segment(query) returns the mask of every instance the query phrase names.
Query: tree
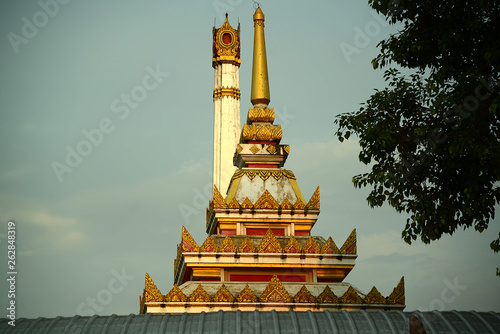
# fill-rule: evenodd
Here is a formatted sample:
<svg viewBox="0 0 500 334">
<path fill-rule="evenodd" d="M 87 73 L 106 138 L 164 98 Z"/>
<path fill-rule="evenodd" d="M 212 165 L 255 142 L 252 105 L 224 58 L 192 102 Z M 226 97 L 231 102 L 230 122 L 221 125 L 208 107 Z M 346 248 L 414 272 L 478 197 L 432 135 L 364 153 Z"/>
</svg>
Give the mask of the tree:
<svg viewBox="0 0 500 334">
<path fill-rule="evenodd" d="M 334 120 L 338 127 L 336 134 L 341 142 L 353 134 L 358 137 L 360 146 L 359 161 L 371 166 L 371 172 L 353 176 L 354 187 L 370 186 L 371 190 L 367 199 L 370 206 L 375 207 L 388 203 L 398 212 L 409 215 L 401 237 L 409 244 L 419 237 L 425 244 L 438 239 L 444 234 L 452 234 L 458 228 L 473 228 L 480 232 L 487 228 L 495 213 L 495 207 L 500 201 L 500 96 L 500 0 L 446 1 L 369 0 L 369 5 L 391 23 L 401 25 L 400 31 L 379 43 L 380 53 L 372 62 L 374 69 L 386 67 L 384 75 L 388 87 L 376 91 L 358 111 L 341 114 Z M 497 253 L 500 249 L 500 233 L 498 238 L 489 246 Z"/>
</svg>

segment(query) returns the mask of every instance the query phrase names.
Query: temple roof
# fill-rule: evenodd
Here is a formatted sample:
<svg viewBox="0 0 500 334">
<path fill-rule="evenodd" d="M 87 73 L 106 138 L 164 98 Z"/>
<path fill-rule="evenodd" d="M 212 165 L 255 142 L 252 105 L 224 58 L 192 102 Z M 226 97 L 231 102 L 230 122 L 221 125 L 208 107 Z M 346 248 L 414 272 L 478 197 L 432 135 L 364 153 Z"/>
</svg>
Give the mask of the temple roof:
<svg viewBox="0 0 500 334">
<path fill-rule="evenodd" d="M 428 312 L 409 312 L 395 311 L 391 312 L 375 311 L 339 311 L 305 312 L 289 311 L 285 312 L 267 311 L 244 312 L 240 311 L 218 311 L 220 312 L 162 315 L 145 314 L 141 315 L 112 315 L 108 316 L 39 318 L 33 319 L 21 318 L 17 319 L 15 328 L 8 324 L 9 319 L 4 318 L 0 319 L 0 332 L 7 334 L 18 333 L 30 334 L 41 333 L 111 334 L 116 333 L 126 334 L 147 333 L 174 334 L 206 334 L 210 333 L 267 334 L 292 333 L 296 334 L 345 333 L 413 333 L 405 328 L 409 326 L 409 320 L 412 315 L 420 320 L 427 333 L 497 333 L 500 326 L 500 314 L 493 312 L 436 311 Z"/>
</svg>

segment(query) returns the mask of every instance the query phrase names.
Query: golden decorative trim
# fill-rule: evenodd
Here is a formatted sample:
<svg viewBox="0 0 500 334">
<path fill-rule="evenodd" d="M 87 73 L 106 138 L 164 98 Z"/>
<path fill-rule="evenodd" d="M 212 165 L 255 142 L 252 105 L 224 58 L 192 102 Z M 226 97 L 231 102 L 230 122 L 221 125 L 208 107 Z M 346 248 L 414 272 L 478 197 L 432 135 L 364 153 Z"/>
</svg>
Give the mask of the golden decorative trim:
<svg viewBox="0 0 500 334">
<path fill-rule="evenodd" d="M 354 229 L 351 233 L 348 238 L 343 245 L 340 250 L 340 253 L 343 254 L 356 254 L 357 252 L 356 239 L 356 229 Z"/>
<path fill-rule="evenodd" d="M 242 131 L 242 136 L 245 141 L 257 140 L 266 141 L 280 141 L 282 138 L 282 132 L 281 125 L 261 124 L 250 124 L 252 125 L 244 124 Z"/>
<path fill-rule="evenodd" d="M 294 236 L 291 236 L 287 244 L 284 249 L 285 252 L 288 253 L 300 253 L 302 250 L 302 248 Z"/>
<path fill-rule="evenodd" d="M 311 210 L 319 210 L 320 208 L 320 194 L 319 185 L 309 201 L 307 205 L 307 208 Z"/>
<path fill-rule="evenodd" d="M 320 249 L 316 242 L 312 236 L 310 236 L 308 240 L 304 246 L 302 250 L 305 253 L 313 254 L 317 254 L 320 253 Z"/>
<path fill-rule="evenodd" d="M 144 298 L 145 302 L 162 302 L 163 300 L 163 296 L 147 272 L 145 278 L 145 283 Z"/>
<path fill-rule="evenodd" d="M 240 57 L 239 53 L 240 49 L 240 26 L 238 23 L 238 30 L 234 30 L 229 23 L 226 15 L 226 19 L 223 25 L 218 29 L 213 28 L 213 45 L 214 43 L 213 57 L 218 60 L 221 58 L 226 60 L 233 59 L 239 59 Z M 223 37 L 226 33 L 230 35 L 230 41 L 228 45 L 224 40 Z"/>
<path fill-rule="evenodd" d="M 246 199 L 242 202 L 241 207 L 244 209 L 251 209 L 253 208 L 253 204 L 248 198 L 244 198 Z"/>
<path fill-rule="evenodd" d="M 239 144 L 237 144 L 237 146 L 236 150 L 238 154 L 241 153 L 241 152 L 243 149 L 241 145 Z"/>
<path fill-rule="evenodd" d="M 285 145 L 284 148 L 284 152 L 285 150 L 286 154 L 289 154 L 290 152 L 290 146 L 289 145 Z"/>
<path fill-rule="evenodd" d="M 216 209 L 223 209 L 228 207 L 224 198 L 221 194 L 215 184 L 214 187 L 214 191 L 213 189 L 214 195 L 213 202 L 215 210 Z"/>
<path fill-rule="evenodd" d="M 293 206 L 288 199 L 289 198 L 285 198 L 281 204 L 280 207 L 283 210 L 290 210 L 294 207 Z"/>
<path fill-rule="evenodd" d="M 226 252 L 235 253 L 237 248 L 229 235 L 226 235 L 226 236 L 221 245 L 219 248 L 219 252 Z"/>
<path fill-rule="evenodd" d="M 175 283 L 173 287 L 168 294 L 164 296 L 164 301 L 167 302 L 186 302 L 188 298 L 187 297 L 177 285 Z"/>
<path fill-rule="evenodd" d="M 237 250 L 238 250 L 239 253 L 255 253 L 256 251 L 256 249 L 250 238 L 247 236 L 240 245 Z"/>
<path fill-rule="evenodd" d="M 293 300 L 296 303 L 317 303 L 317 299 L 312 295 L 306 287 L 304 284 L 294 297 Z"/>
<path fill-rule="evenodd" d="M 273 275 L 272 279 L 269 282 L 267 286 L 264 291 L 260 297 L 260 302 L 270 302 L 291 303 L 292 299 L 287 291 L 283 286 L 281 282 L 278 278 L 277 275 Z"/>
<path fill-rule="evenodd" d="M 261 241 L 257 249 L 258 254 L 259 253 L 282 253 L 282 248 L 280 244 L 271 229 L 269 228 L 264 237 Z"/>
<path fill-rule="evenodd" d="M 304 210 L 305 206 L 305 204 L 299 199 L 297 199 L 297 200 L 293 207 L 294 207 L 294 210 Z"/>
<path fill-rule="evenodd" d="M 236 99 L 240 99 L 240 91 L 238 88 L 230 87 L 222 87 L 214 89 L 213 96 L 214 100 L 216 98 L 224 97 L 222 96 L 228 96 L 232 97 Z"/>
<path fill-rule="evenodd" d="M 216 302 L 231 302 L 231 303 L 235 301 L 235 298 L 223 283 L 222 285 L 213 297 L 213 301 Z"/>
<path fill-rule="evenodd" d="M 202 286 L 200 283 L 197 288 L 192 292 L 188 299 L 190 303 L 191 302 L 210 302 L 213 300 L 212 299 Z"/>
<path fill-rule="evenodd" d="M 251 289 L 247 283 L 246 285 L 238 295 L 237 298 L 236 298 L 239 303 L 254 303 L 258 301 L 258 297 L 257 296 Z"/>
<path fill-rule="evenodd" d="M 249 124 L 253 122 L 268 122 L 272 123 L 275 119 L 275 115 L 274 108 L 270 108 L 264 107 L 266 108 L 250 108 L 248 112 L 247 119 L 247 124 Z"/>
<path fill-rule="evenodd" d="M 340 302 L 343 304 L 362 304 L 363 302 L 361 298 L 351 285 L 347 290 L 340 299 Z"/>
<path fill-rule="evenodd" d="M 254 144 L 250 149 L 250 151 L 254 154 L 255 154 L 261 150 L 261 148 Z"/>
<path fill-rule="evenodd" d="M 200 248 L 200 252 L 217 252 L 218 248 L 215 242 L 211 236 L 209 235 L 204 242 Z"/>
<path fill-rule="evenodd" d="M 386 299 L 388 304 L 396 304 L 405 305 L 405 293 L 404 280 L 404 276 L 403 276 L 398 284 L 394 289 L 392 293 Z"/>
<path fill-rule="evenodd" d="M 233 209 L 240 209 L 240 205 L 236 199 L 234 198 L 229 202 L 231 203 L 227 204 L 228 208 Z"/>
<path fill-rule="evenodd" d="M 246 175 L 251 180 L 258 175 L 261 179 L 265 181 L 272 175 L 278 182 L 283 176 L 291 180 L 296 180 L 294 173 L 290 170 L 259 170 L 237 169 L 233 176 L 231 181 L 233 181 Z"/>
<path fill-rule="evenodd" d="M 323 291 L 317 298 L 318 303 L 330 303 L 335 304 L 339 303 L 338 297 L 335 295 L 329 287 L 327 284 Z"/>
<path fill-rule="evenodd" d="M 272 155 L 274 155 L 277 151 L 276 146 L 274 145 L 269 145 L 266 150 Z"/>
<path fill-rule="evenodd" d="M 340 251 L 336 245 L 331 237 L 330 236 L 322 247 L 320 253 L 325 254 L 340 254 Z"/>
<path fill-rule="evenodd" d="M 182 228 L 182 251 L 185 252 L 197 252 L 199 251 L 199 247 L 195 241 L 184 226 Z"/>
<path fill-rule="evenodd" d="M 265 191 L 257 201 L 254 205 L 254 209 L 279 209 L 279 205 L 278 203 L 267 189 Z"/>
<path fill-rule="evenodd" d="M 365 303 L 370 304 L 385 304 L 387 303 L 386 298 L 383 297 L 378 290 L 374 287 L 373 286 L 369 293 L 365 296 L 364 301 Z"/>
</svg>

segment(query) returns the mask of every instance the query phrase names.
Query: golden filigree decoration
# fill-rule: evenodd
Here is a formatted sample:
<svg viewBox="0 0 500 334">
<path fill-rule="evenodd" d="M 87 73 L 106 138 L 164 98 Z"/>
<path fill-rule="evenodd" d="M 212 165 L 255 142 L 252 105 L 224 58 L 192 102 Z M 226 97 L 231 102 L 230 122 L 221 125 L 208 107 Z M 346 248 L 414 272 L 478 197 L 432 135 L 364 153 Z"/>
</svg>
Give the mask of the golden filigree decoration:
<svg viewBox="0 0 500 334">
<path fill-rule="evenodd" d="M 231 209 L 240 209 L 240 205 L 236 199 L 237 198 L 233 198 L 230 202 L 231 203 L 227 204 L 228 208 Z"/>
<path fill-rule="evenodd" d="M 239 155 L 243 149 L 243 147 L 239 144 L 238 143 L 236 150 Z"/>
<path fill-rule="evenodd" d="M 278 203 L 267 189 L 265 191 L 257 201 L 254 205 L 255 210 L 256 209 L 276 209 L 280 208 Z"/>
<path fill-rule="evenodd" d="M 192 292 L 188 299 L 190 303 L 191 302 L 210 302 L 213 300 L 212 299 L 202 286 L 200 283 L 197 288 Z"/>
<path fill-rule="evenodd" d="M 386 304 L 387 301 L 386 300 L 375 287 L 372 287 L 372 288 L 369 293 L 365 296 L 364 301 L 365 303 L 370 304 Z"/>
<path fill-rule="evenodd" d="M 293 299 L 295 303 L 315 303 L 318 301 L 317 300 L 309 291 L 306 287 L 304 284 L 294 297 Z"/>
<path fill-rule="evenodd" d="M 280 207 L 283 210 L 290 210 L 294 207 L 293 206 L 288 199 L 289 198 L 285 198 L 281 204 Z"/>
<path fill-rule="evenodd" d="M 322 247 L 320 253 L 323 254 L 340 254 L 340 251 L 336 245 L 331 237 L 330 236 Z"/>
<path fill-rule="evenodd" d="M 405 305 L 405 292 L 404 281 L 404 277 L 402 277 L 400 281 L 396 287 L 394 288 L 392 293 L 386 299 L 388 304 L 394 304 Z"/>
<path fill-rule="evenodd" d="M 258 254 L 259 253 L 282 253 L 282 248 L 279 242 L 274 234 L 270 228 L 269 228 L 264 237 L 261 241 L 257 249 Z"/>
<path fill-rule="evenodd" d="M 256 248 L 249 237 L 247 236 L 239 246 L 237 250 L 241 253 L 254 253 L 256 252 Z"/>
<path fill-rule="evenodd" d="M 281 282 L 278 278 L 277 275 L 273 275 L 272 279 L 269 282 L 267 286 L 264 291 L 260 297 L 260 301 L 263 302 L 289 303 L 292 302 L 292 299 L 287 291 L 283 286 Z"/>
<path fill-rule="evenodd" d="M 254 154 L 255 154 L 260 151 L 260 147 L 259 147 L 254 144 L 250 149 L 250 151 Z"/>
<path fill-rule="evenodd" d="M 341 254 L 356 254 L 357 252 L 356 239 L 356 229 L 354 229 L 349 236 L 341 248 L 340 251 Z"/>
<path fill-rule="evenodd" d="M 221 194 L 215 184 L 214 187 L 214 191 L 213 189 L 214 195 L 213 202 L 215 210 L 216 209 L 223 209 L 228 207 L 224 198 Z"/>
<path fill-rule="evenodd" d="M 213 297 L 213 301 L 218 302 L 234 302 L 235 300 L 235 298 L 223 283 L 222 285 Z"/>
<path fill-rule="evenodd" d="M 264 107 L 266 108 L 250 108 L 248 112 L 247 119 L 247 123 L 249 124 L 253 122 L 268 122 L 272 123 L 275 119 L 275 115 L 274 108 L 270 108 Z"/>
<path fill-rule="evenodd" d="M 271 141 L 280 141 L 282 138 L 282 132 L 281 125 L 261 124 L 250 124 L 252 125 L 245 124 L 242 130 L 242 134 L 243 140 L 248 141 L 254 140 Z"/>
<path fill-rule="evenodd" d="M 291 236 L 287 244 L 284 249 L 285 252 L 288 253 L 300 253 L 302 250 L 302 248 L 294 236 Z"/>
<path fill-rule="evenodd" d="M 147 272 L 145 278 L 145 283 L 144 298 L 145 302 L 162 302 L 163 300 L 163 296 Z"/>
<path fill-rule="evenodd" d="M 229 96 L 234 98 L 236 99 L 240 99 L 240 91 L 238 88 L 230 87 L 222 87 L 214 89 L 213 96 L 214 99 L 217 98 L 225 96 Z"/>
<path fill-rule="evenodd" d="M 284 148 L 284 152 L 285 150 L 286 154 L 289 154 L 290 152 L 290 146 L 289 145 L 285 145 Z"/>
<path fill-rule="evenodd" d="M 234 30 L 229 23 L 226 15 L 226 19 L 223 25 L 218 29 L 214 28 L 213 32 L 214 52 L 214 58 L 218 58 L 222 56 L 228 56 L 232 57 L 239 58 L 240 38 L 240 29 L 238 24 L 238 30 Z M 224 35 L 230 35 L 230 38 L 224 38 Z"/>
<path fill-rule="evenodd" d="M 242 177 L 243 175 L 247 175 L 247 177 L 251 180 L 258 175 L 261 179 L 265 181 L 272 175 L 278 182 L 282 176 L 292 180 L 297 180 L 293 172 L 289 170 L 245 170 L 239 169 L 233 174 L 232 181 Z"/>
<path fill-rule="evenodd" d="M 200 252 L 217 252 L 218 248 L 215 242 L 211 236 L 209 235 L 204 242 L 200 248 Z"/>
<path fill-rule="evenodd" d="M 316 242 L 312 236 L 310 236 L 308 240 L 302 249 L 304 253 L 316 254 L 320 253 L 320 249 Z"/>
<path fill-rule="evenodd" d="M 221 245 L 219 248 L 219 252 L 228 252 L 232 253 L 236 252 L 236 248 L 237 249 L 232 239 L 229 235 L 226 235 L 226 236 Z"/>
<path fill-rule="evenodd" d="M 186 302 L 188 298 L 187 297 L 177 285 L 175 283 L 173 287 L 168 294 L 164 296 L 164 301 L 169 302 Z"/>
<path fill-rule="evenodd" d="M 344 293 L 340 299 L 340 302 L 343 304 L 362 304 L 363 302 L 361 298 L 351 285 L 349 287 L 345 293 Z"/>
<path fill-rule="evenodd" d="M 199 251 L 199 247 L 195 241 L 184 226 L 182 228 L 182 251 L 185 252 L 197 252 Z"/>
<path fill-rule="evenodd" d="M 236 298 L 238 302 L 243 303 L 254 303 L 258 301 L 258 297 L 257 296 L 251 289 L 247 283 L 246 285 L 238 295 Z"/>
<path fill-rule="evenodd" d="M 323 291 L 317 298 L 318 303 L 330 303 L 335 304 L 339 303 L 338 297 L 334 294 L 328 285 L 327 284 Z"/>
<path fill-rule="evenodd" d="M 294 207 L 294 210 L 304 210 L 305 206 L 305 204 L 299 199 L 297 199 L 297 200 L 293 207 Z"/>
<path fill-rule="evenodd" d="M 277 150 L 275 146 L 276 145 L 269 145 L 266 150 L 268 150 L 266 151 L 273 155 L 277 152 Z"/>
<path fill-rule="evenodd" d="M 319 185 L 316 190 L 310 199 L 307 205 L 307 208 L 310 210 L 319 210 L 320 208 L 320 194 Z"/>
<path fill-rule="evenodd" d="M 248 198 L 248 197 L 241 203 L 241 207 L 244 209 L 251 209 L 253 208 L 253 204 Z"/>
</svg>

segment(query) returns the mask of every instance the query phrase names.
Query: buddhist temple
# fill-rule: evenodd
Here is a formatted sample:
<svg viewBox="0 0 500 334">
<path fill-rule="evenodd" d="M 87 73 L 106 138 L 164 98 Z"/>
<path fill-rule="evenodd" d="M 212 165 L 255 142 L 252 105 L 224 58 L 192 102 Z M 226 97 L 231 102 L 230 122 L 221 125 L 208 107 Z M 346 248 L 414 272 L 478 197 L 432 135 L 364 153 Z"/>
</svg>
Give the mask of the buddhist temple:
<svg viewBox="0 0 500 334">
<path fill-rule="evenodd" d="M 230 25 L 227 15 L 224 23 L 219 29 L 213 28 L 213 54 L 212 65 L 215 71 L 214 104 L 214 135 L 213 198 L 208 205 L 206 217 L 206 239 L 196 242 L 183 226 L 180 240 L 174 262 L 174 287 L 169 291 L 160 292 L 148 274 L 140 303 L 140 313 L 170 314 L 227 311 L 272 311 L 378 310 L 399 311 L 405 308 L 404 279 L 400 280 L 390 295 L 384 297 L 374 286 L 367 294 L 344 280 L 354 267 L 357 256 L 356 230 L 343 242 L 337 245 L 332 237 L 316 236 L 311 232 L 320 214 L 320 187 L 309 197 L 305 198 L 299 187 L 295 174 L 284 166 L 290 151 L 290 146 L 282 143 L 282 127 L 275 123 L 274 109 L 269 107 L 270 93 L 264 30 L 264 14 L 259 6 L 253 15 L 254 36 L 251 96 L 252 107 L 248 111 L 245 124 L 241 128 L 239 79 L 240 53 L 240 25 L 236 30 Z"/>
</svg>

